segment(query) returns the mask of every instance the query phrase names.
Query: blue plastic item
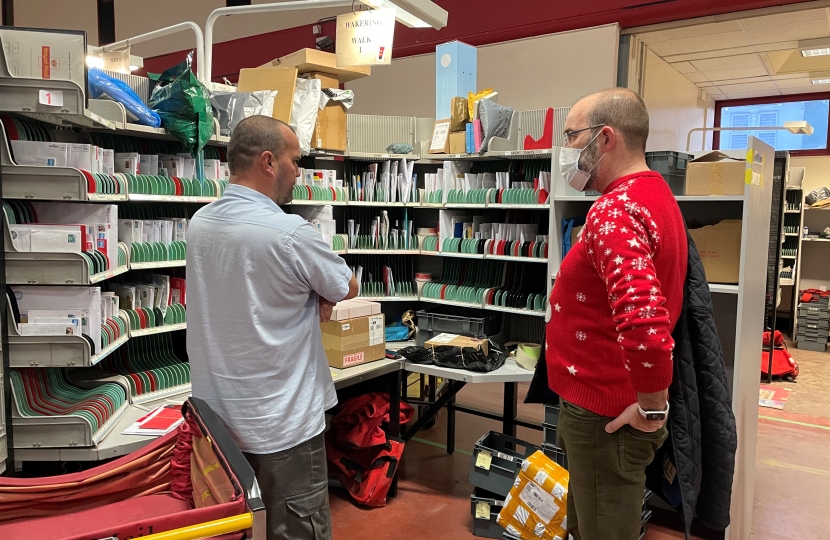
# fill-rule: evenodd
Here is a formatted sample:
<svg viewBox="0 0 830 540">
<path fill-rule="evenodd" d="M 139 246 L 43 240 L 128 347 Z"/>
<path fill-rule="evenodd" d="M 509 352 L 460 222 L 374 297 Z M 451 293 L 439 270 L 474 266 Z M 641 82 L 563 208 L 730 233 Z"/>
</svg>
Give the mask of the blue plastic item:
<svg viewBox="0 0 830 540">
<path fill-rule="evenodd" d="M 114 101 L 121 103 L 129 113 L 137 119 L 136 123 L 153 127 L 161 127 L 161 120 L 158 114 L 143 103 L 131 88 L 124 82 L 109 76 L 99 69 L 91 67 L 88 71 L 88 83 L 91 96 L 96 99 L 105 96 Z"/>
<path fill-rule="evenodd" d="M 405 341 L 409 338 L 410 330 L 408 327 L 404 326 L 401 321 L 396 321 L 395 323 L 385 328 L 385 340 L 388 342 Z"/>
</svg>

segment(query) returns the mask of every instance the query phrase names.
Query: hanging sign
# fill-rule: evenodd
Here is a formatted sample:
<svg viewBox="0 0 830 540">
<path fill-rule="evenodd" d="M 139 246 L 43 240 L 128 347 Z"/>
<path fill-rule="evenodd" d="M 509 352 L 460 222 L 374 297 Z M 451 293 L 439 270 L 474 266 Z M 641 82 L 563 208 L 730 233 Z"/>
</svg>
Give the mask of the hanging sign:
<svg viewBox="0 0 830 540">
<path fill-rule="evenodd" d="M 344 14 L 337 17 L 336 47 L 336 61 L 338 67 L 370 65 L 387 65 L 391 63 L 396 10 L 392 8 L 386 9 L 370 10 Z"/>
<path fill-rule="evenodd" d="M 126 74 L 131 74 L 130 65 L 130 46 L 125 49 L 117 51 L 104 52 L 102 53 L 103 63 L 103 69 Z"/>
</svg>

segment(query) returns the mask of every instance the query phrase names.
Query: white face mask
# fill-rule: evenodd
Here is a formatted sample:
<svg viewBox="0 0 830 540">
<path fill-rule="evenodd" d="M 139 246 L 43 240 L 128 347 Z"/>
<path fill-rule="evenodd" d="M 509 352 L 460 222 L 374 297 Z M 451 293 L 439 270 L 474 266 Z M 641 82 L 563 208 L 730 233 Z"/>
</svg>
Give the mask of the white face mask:
<svg viewBox="0 0 830 540">
<path fill-rule="evenodd" d="M 591 172 L 598 164 L 602 157 L 597 162 L 589 171 L 584 171 L 579 168 L 579 160 L 583 151 L 595 141 L 601 132 L 599 132 L 583 149 L 567 148 L 561 148 L 559 159 L 560 170 L 561 174 L 571 187 L 581 192 L 585 190 L 591 178 Z"/>
</svg>

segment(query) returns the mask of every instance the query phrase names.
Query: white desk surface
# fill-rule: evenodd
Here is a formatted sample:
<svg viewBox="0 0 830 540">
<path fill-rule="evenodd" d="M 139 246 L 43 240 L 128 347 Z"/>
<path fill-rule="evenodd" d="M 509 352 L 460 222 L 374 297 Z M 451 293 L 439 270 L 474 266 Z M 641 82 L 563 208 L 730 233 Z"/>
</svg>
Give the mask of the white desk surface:
<svg viewBox="0 0 830 540">
<path fill-rule="evenodd" d="M 330 367 L 332 378 L 336 389 L 344 388 L 354 384 L 400 370 L 402 365 L 402 360 L 381 359 L 356 366 L 343 369 L 339 369 Z"/>
<path fill-rule="evenodd" d="M 531 382 L 534 373 L 517 365 L 514 358 L 508 358 L 502 367 L 492 372 L 486 373 L 441 367 L 433 365 L 424 365 L 408 362 L 404 362 L 404 369 L 409 372 L 425 374 L 468 383 L 498 383 L 521 382 Z"/>
</svg>

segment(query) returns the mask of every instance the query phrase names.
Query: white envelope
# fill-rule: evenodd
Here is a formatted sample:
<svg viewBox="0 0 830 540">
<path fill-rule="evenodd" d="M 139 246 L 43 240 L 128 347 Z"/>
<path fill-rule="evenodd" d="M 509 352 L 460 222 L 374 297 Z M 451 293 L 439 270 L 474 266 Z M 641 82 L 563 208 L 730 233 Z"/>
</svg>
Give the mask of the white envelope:
<svg viewBox="0 0 830 540">
<path fill-rule="evenodd" d="M 82 332 L 90 337 L 94 345 L 94 354 L 100 353 L 101 343 L 101 287 L 71 286 L 12 286 L 21 314 L 30 310 L 54 310 L 59 309 L 80 310 L 85 313 L 87 317 L 82 317 Z"/>
</svg>

